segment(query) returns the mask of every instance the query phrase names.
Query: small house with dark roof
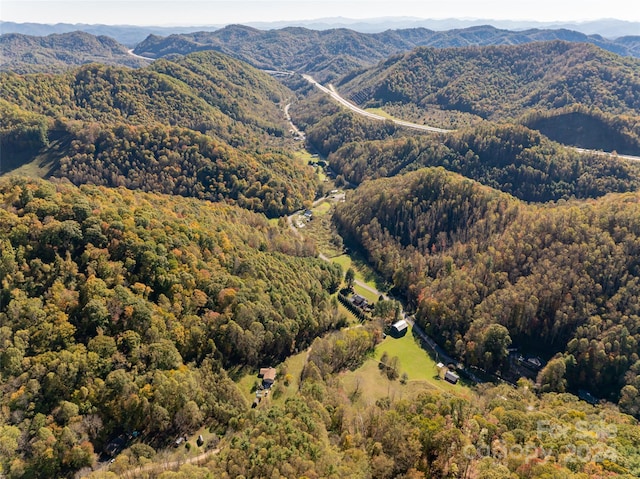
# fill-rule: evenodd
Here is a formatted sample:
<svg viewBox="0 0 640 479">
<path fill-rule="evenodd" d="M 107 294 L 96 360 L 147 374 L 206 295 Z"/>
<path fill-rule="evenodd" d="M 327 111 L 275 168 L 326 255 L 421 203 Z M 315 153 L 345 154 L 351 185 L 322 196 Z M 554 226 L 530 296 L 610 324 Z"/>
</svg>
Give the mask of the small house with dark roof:
<svg viewBox="0 0 640 479">
<path fill-rule="evenodd" d="M 351 297 L 351 301 L 354 306 L 361 308 L 363 308 L 367 306 L 367 300 L 363 297 L 357 294 L 355 294 Z"/>
<path fill-rule="evenodd" d="M 444 379 L 452 384 L 457 384 L 459 377 L 458 375 L 449 370 L 447 370 L 444 376 Z"/>
<path fill-rule="evenodd" d="M 124 436 L 120 435 L 114 439 L 109 442 L 106 446 L 104 450 L 105 454 L 111 457 L 116 456 L 119 452 L 123 450 L 126 445 L 126 440 Z"/>
<path fill-rule="evenodd" d="M 274 382 L 276 377 L 276 369 L 272 367 L 266 368 L 261 368 L 258 376 L 262 379 L 262 386 L 266 389 L 270 388 Z"/>
</svg>

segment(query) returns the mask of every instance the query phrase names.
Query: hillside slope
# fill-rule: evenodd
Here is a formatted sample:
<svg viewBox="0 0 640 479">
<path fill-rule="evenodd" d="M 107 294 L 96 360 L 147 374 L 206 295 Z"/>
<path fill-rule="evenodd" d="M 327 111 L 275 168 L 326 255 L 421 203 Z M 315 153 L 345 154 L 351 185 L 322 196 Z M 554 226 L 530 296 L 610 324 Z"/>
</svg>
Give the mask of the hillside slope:
<svg viewBox="0 0 640 479">
<path fill-rule="evenodd" d="M 349 141 L 328 156 L 332 168 L 349 182 L 359 184 L 366 180 L 399 174 L 427 166 L 441 166 L 484 184 L 511 194 L 523 200 L 537 202 L 573 198 L 594 198 L 610 193 L 636 190 L 640 185 L 640 165 L 630 161 L 600 155 L 596 153 L 581 153 L 552 142 L 538 132 L 516 125 L 483 125 L 478 127 L 460 130 L 441 138 L 430 136 L 402 137 L 375 141 Z M 319 125 L 310 130 L 309 139 L 313 140 L 322 134 L 323 127 Z M 592 138 L 592 146 L 603 147 L 606 143 Z"/>
<path fill-rule="evenodd" d="M 419 48 L 407 53 L 393 57 L 339 85 L 342 92 L 352 96 L 362 93 L 372 101 L 414 103 L 418 105 L 434 104 L 449 109 L 466 111 L 485 118 L 516 117 L 527 109 L 553 109 L 577 103 L 616 113 L 637 113 L 640 109 L 640 99 L 634 94 L 640 87 L 640 61 L 614 55 L 592 45 L 555 41 L 512 46 L 472 47 L 449 49 Z"/>
<path fill-rule="evenodd" d="M 466 363 L 495 371 L 506 371 L 509 367 L 507 347 L 511 344 L 523 351 L 549 358 L 561 353 L 553 367 L 562 369 L 552 381 L 549 376 L 539 377 L 543 384 L 554 390 L 586 388 L 610 399 L 617 400 L 635 414 L 640 406 L 640 397 L 635 392 L 640 384 L 637 359 L 640 354 L 640 309 L 637 301 L 640 272 L 638 260 L 640 240 L 640 193 L 613 194 L 594 200 L 540 206 L 523 203 L 510 196 L 441 169 L 423 169 L 408 174 L 364 183 L 336 210 L 335 219 L 351 245 L 362 249 L 376 269 L 417 307 L 416 319 L 452 353 L 464 358 Z"/>
<path fill-rule="evenodd" d="M 66 182 L 26 181 L 17 177 L 0 179 L 0 234 L 1 262 L 0 319 L 1 407 L 14 413 L 0 416 L 0 432 L 3 442 L 0 464 L 7 477 L 73 477 L 78 470 L 96 463 L 97 455 L 116 437 L 136 432 L 143 441 L 156 447 L 170 444 L 178 434 L 196 430 L 204 424 L 225 430 L 231 419 L 249 408 L 225 370 L 235 367 L 259 367 L 290 355 L 297 348 L 305 348 L 316 336 L 337 325 L 337 305 L 328 297 L 341 283 L 340 268 L 310 256 L 315 252 L 284 228 L 271 225 L 264 217 L 240 208 L 190 199 L 91 186 L 75 187 Z"/>
<path fill-rule="evenodd" d="M 408 53 L 392 57 L 374 67 L 346 77 L 337 87 L 343 95 L 362 106 L 383 107 L 400 117 L 417 121 L 435 110 L 444 118 L 449 111 L 453 115 L 465 115 L 476 123 L 482 120 L 521 122 L 531 126 L 540 126 L 550 138 L 578 146 L 593 148 L 595 139 L 606 139 L 596 149 L 608 147 L 630 154 L 640 153 L 640 133 L 637 120 L 640 115 L 640 100 L 636 92 L 640 90 L 640 61 L 615 55 L 592 45 L 555 41 L 512 46 L 471 47 L 450 49 L 419 48 Z M 571 118 L 571 113 L 580 113 L 584 122 L 563 131 L 543 126 L 542 120 L 554 121 L 558 124 Z M 606 134 L 597 130 L 607 129 Z"/>
<path fill-rule="evenodd" d="M 1 132 L 3 168 L 14 168 L 33 159 L 50 164 L 48 174 L 67 177 L 77 184 L 89 182 L 111 186 L 122 186 L 215 200 L 227 200 L 275 216 L 298 209 L 315 195 L 315 179 L 307 167 L 294 159 L 291 153 L 292 141 L 282 107 L 291 92 L 271 77 L 243 63 L 216 52 L 202 52 L 173 61 L 161 59 L 148 67 L 136 70 L 93 64 L 59 75 L 19 75 L 8 73 L 0 75 L 0 86 L 3 90 Z"/>
<path fill-rule="evenodd" d="M 53 34 L 43 37 L 15 34 L 8 34 L 0 35 L 0 71 L 12 71 L 16 73 L 59 72 L 67 70 L 71 67 L 94 62 L 110 65 L 126 66 L 135 68 L 144 66 L 150 62 L 129 55 L 126 47 L 106 36 L 97 36 L 78 31 L 61 34 Z"/>
</svg>

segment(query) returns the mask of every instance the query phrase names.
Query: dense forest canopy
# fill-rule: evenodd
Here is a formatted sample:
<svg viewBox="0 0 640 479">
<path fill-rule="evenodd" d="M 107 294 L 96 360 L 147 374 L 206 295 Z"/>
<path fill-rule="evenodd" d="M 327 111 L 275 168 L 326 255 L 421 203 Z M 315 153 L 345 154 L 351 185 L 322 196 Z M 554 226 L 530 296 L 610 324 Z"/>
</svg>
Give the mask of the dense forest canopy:
<svg viewBox="0 0 640 479">
<path fill-rule="evenodd" d="M 477 477 L 491 479 L 510 479 L 610 477 L 629 479 L 638 475 L 639 458 L 636 446 L 639 440 L 637 422 L 613 410 L 589 405 L 568 394 L 545 394 L 540 397 L 534 395 L 528 382 L 522 381 L 517 389 L 507 386 L 484 388 L 480 396 L 468 399 L 445 394 L 435 390 L 426 390 L 415 396 L 391 400 L 387 397 L 370 403 L 356 399 L 335 377 L 326 382 L 307 377 L 300 392 L 301 398 L 290 399 L 269 409 L 269 414 L 257 414 L 246 429 L 204 467 L 185 466 L 171 478 L 182 479 L 206 476 L 212 471 L 216 477 L 324 477 L 333 479 L 370 477 L 412 479 Z"/>
<path fill-rule="evenodd" d="M 225 200 L 273 216 L 298 210 L 315 196 L 316 179 L 309 168 L 294 158 L 291 152 L 293 144 L 282 109 L 291 92 L 272 78 L 238 61 L 214 52 L 203 52 L 171 61 L 163 59 L 144 69 L 132 70 L 95 64 L 58 75 L 19 75 L 7 73 L 0 76 L 3 92 L 0 137 L 2 148 L 2 168 L 6 171 L 33 160 L 50 166 L 47 174 L 68 178 L 77 184 L 90 183 L 140 189 L 220 201 Z"/>
<path fill-rule="evenodd" d="M 569 144 L 591 148 L 617 150 L 621 153 L 636 154 L 640 151 L 640 133 L 637 119 L 640 114 L 640 104 L 636 92 L 640 90 L 640 64 L 637 59 L 624 58 L 588 44 L 553 41 L 510 46 L 473 47 L 444 49 L 422 48 L 389 58 L 376 66 L 348 76 L 338 85 L 340 91 L 354 101 L 367 106 L 389 106 L 405 117 L 413 116 L 416 120 L 430 110 L 454 111 L 486 120 L 521 122 L 532 126 L 540 123 L 542 119 L 558 117 L 553 127 L 540 125 L 550 138 Z M 569 112 L 581 113 L 586 119 L 560 127 L 570 119 Z"/>
<path fill-rule="evenodd" d="M 561 31 L 508 32 L 484 26 L 447 33 L 417 29 L 366 35 L 343 29 L 320 32 L 297 28 L 267 31 L 232 25 L 219 31 L 147 38 L 136 52 L 161 58 L 140 70 L 94 63 L 55 74 L 0 73 L 0 173 L 35 166 L 52 181 L 0 177 L 0 476 L 10 478 L 84 477 L 114 439 L 127 437 L 126 450 L 89 477 L 111 479 L 149 463 L 171 467 L 155 453 L 183 435 L 211 434 L 221 441 L 177 472 L 136 471 L 165 479 L 218 477 L 579 479 L 640 476 L 640 365 L 640 171 L 636 165 L 593 153 L 581 153 L 550 140 L 622 152 L 640 152 L 639 64 L 589 44 L 529 41 L 578 38 L 625 54 L 622 43 Z M 510 347 L 545 362 L 534 381 L 509 377 L 515 384 L 439 387 L 440 370 L 431 382 L 401 374 L 400 359 L 379 352 L 394 342 L 376 312 L 396 302 L 378 301 L 371 321 L 350 322 L 335 295 L 344 281 L 341 267 L 322 258 L 307 229 L 293 233 L 284 215 L 312 205 L 321 177 L 295 153 L 294 136 L 282 108 L 291 102 L 293 123 L 305 132 L 307 144 L 337 173 L 336 184 L 347 186 L 346 201 L 336 205 L 334 237 L 362 255 L 415 316 L 415 323 L 466 366 L 485 376 L 510 375 Z M 115 60 L 127 50 L 107 39 L 71 34 L 40 39 L 2 36 L 1 45 L 14 45 L 13 68 L 25 72 L 85 62 L 102 49 Z M 444 135 L 419 135 L 389 121 L 373 122 L 348 112 L 294 74 L 285 80 L 297 93 L 233 56 L 258 67 L 314 72 L 324 81 L 350 72 L 337 86 L 358 102 L 413 119 L 447 121 L 457 130 Z M 267 396 L 246 386 L 262 366 L 277 366 L 277 381 Z M 590 404 L 570 394 L 582 389 L 619 404 Z M 465 48 L 423 48 L 391 57 L 371 69 L 364 66 L 419 45 L 451 45 Z M 494 43 L 523 43 L 517 46 L 468 47 Z"/>
<path fill-rule="evenodd" d="M 0 430 L 22 438 L 2 451 L 3 471 L 17 477 L 57 477 L 94 463 L 95 456 L 113 436 L 138 430 L 148 441 L 162 444 L 171 434 L 199 427 L 202 423 L 223 425 L 247 406 L 223 368 L 239 365 L 259 367 L 266 361 L 276 361 L 307 345 L 338 322 L 337 304 L 328 296 L 340 285 L 341 268 L 314 258 L 314 246 L 303 242 L 260 216 L 239 208 L 188 199 L 85 186 L 79 189 L 67 183 L 5 179 L 0 182 L 1 226 L 0 359 L 2 366 L 2 409 Z"/>
<path fill-rule="evenodd" d="M 22 74 L 42 72 L 52 73 L 65 71 L 74 66 L 95 62 L 99 62 L 104 64 L 126 66 L 136 68 L 144 66 L 150 62 L 129 55 L 127 48 L 113 39 L 103 35 L 97 36 L 79 31 L 61 34 L 53 34 L 43 37 L 13 33 L 0 35 L 0 70 Z"/>
<path fill-rule="evenodd" d="M 514 46 L 493 46 L 439 49 L 433 48 L 419 48 L 405 54 L 392 57 L 372 68 L 348 80 L 341 88 L 352 94 L 370 88 L 370 99 L 386 102 L 399 101 L 420 104 L 439 104 L 451 109 L 469 110 L 485 118 L 516 117 L 524 110 L 533 108 L 550 109 L 577 103 L 587 106 L 594 106 L 613 113 L 635 113 L 640 107 L 639 99 L 634 94 L 640 84 L 640 65 L 637 59 L 624 58 L 589 44 L 555 41 L 533 43 Z"/>
<path fill-rule="evenodd" d="M 427 166 L 441 166 L 527 201 L 541 202 L 561 199 L 598 197 L 610 192 L 633 191 L 639 186 L 640 172 L 637 164 L 622 158 L 604 156 L 594 152 L 580 152 L 551 141 L 539 132 L 517 124 L 485 122 L 475 127 L 462 128 L 444 135 L 428 135 L 413 133 L 392 123 L 370 120 L 340 108 L 325 97 L 312 95 L 292 108 L 293 120 L 306 129 L 307 144 L 314 150 L 327 157 L 332 169 L 350 183 L 357 185 L 366 180 L 392 176 Z"/>
<path fill-rule="evenodd" d="M 3 99 L 24 110 L 54 118 L 106 123 L 123 122 L 134 124 L 145 124 L 151 121 L 184 127 L 204 132 L 210 130 L 226 141 L 246 141 L 260 132 L 282 135 L 286 126 L 285 120 L 278 107 L 290 94 L 287 89 L 271 77 L 235 60 L 215 52 L 205 52 L 189 57 L 179 58 L 174 61 L 163 60 L 145 68 L 136 70 L 93 64 L 58 75 L 19 75 L 8 73 L 1 75 Z"/>
<path fill-rule="evenodd" d="M 640 197 L 638 193 L 612 194 L 596 200 L 545 205 L 524 204 L 512 197 L 441 169 L 423 169 L 405 175 L 363 183 L 336 212 L 335 219 L 348 240 L 365 251 L 372 264 L 417 308 L 416 319 L 450 351 L 463 358 L 467 364 L 498 371 L 507 365 L 507 348 L 511 345 L 549 357 L 559 352 L 562 371 L 548 386 L 557 390 L 587 388 L 619 402 L 628 412 L 639 412 L 638 382 L 640 323 L 638 304 L 640 225 Z"/>
<path fill-rule="evenodd" d="M 347 128 L 341 128 L 342 135 L 349 141 L 328 156 L 332 168 L 356 185 L 368 179 L 391 176 L 426 166 L 441 166 L 492 187 L 506 192 L 526 201 L 541 202 L 573 197 L 582 198 L 598 197 L 610 192 L 634 191 L 640 184 L 640 170 L 636 164 L 623 159 L 607 157 L 594 152 L 582 153 L 550 141 L 538 132 L 516 125 L 486 125 L 457 131 L 442 138 L 435 136 L 393 137 L 376 141 L 359 141 L 346 135 Z M 316 125 L 309 133 L 309 140 L 313 142 L 317 138 L 334 138 L 328 131 L 328 122 Z"/>
</svg>

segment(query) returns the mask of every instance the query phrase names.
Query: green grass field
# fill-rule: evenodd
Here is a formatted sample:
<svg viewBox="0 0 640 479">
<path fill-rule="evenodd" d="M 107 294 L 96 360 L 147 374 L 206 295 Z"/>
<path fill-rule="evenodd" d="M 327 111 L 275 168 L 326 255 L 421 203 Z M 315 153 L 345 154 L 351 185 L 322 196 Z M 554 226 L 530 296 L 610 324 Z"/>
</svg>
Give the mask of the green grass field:
<svg viewBox="0 0 640 479">
<path fill-rule="evenodd" d="M 341 382 L 347 394 L 351 396 L 352 400 L 360 401 L 365 405 L 374 403 L 377 399 L 389 397 L 393 400 L 411 396 L 425 389 L 437 390 L 444 393 L 449 393 L 471 399 L 472 393 L 468 386 L 461 382 L 453 385 L 439 378 L 435 362 L 420 345 L 409 330 L 406 335 L 400 338 L 393 338 L 389 335 L 376 347 L 373 357 L 369 359 L 357 370 L 341 374 Z M 404 372 L 408 377 L 407 384 L 402 384 L 399 379 L 391 380 L 379 370 L 379 360 L 385 351 L 391 359 L 394 355 L 399 358 L 399 372 L 401 377 Z M 353 393 L 359 391 L 358 395 Z"/>
<path fill-rule="evenodd" d="M 344 315 L 346 316 L 348 325 L 356 325 L 360 323 L 359 319 L 341 303 L 339 301 L 338 306 L 338 311 Z"/>
<path fill-rule="evenodd" d="M 390 119 L 395 119 L 393 116 L 384 110 L 379 108 L 368 108 L 364 111 L 374 114 Z"/>
<path fill-rule="evenodd" d="M 287 398 L 295 396 L 299 388 L 299 380 L 306 360 L 307 352 L 306 350 L 288 357 L 282 364 L 274 366 L 280 371 L 276 378 L 276 382 L 272 388 L 272 390 L 278 385 L 283 386 L 282 391 L 284 393 L 274 400 L 272 393 L 266 400 L 279 403 L 284 402 Z M 238 387 L 249 403 L 252 403 L 255 397 L 255 393 L 254 384 L 261 382 L 257 375 L 259 371 L 255 370 L 242 376 L 236 383 Z M 285 376 L 289 376 L 290 380 L 288 386 L 284 386 Z M 280 374 L 281 371 L 286 371 L 285 375 Z"/>
<path fill-rule="evenodd" d="M 314 215 L 320 216 L 325 215 L 331 211 L 332 206 L 330 202 L 328 201 L 324 201 L 314 207 L 312 211 L 313 211 Z"/>
<path fill-rule="evenodd" d="M 398 400 L 411 397 L 426 389 L 436 390 L 430 384 L 424 381 L 410 381 L 403 385 L 399 380 L 389 380 L 386 375 L 382 373 L 378 367 L 378 361 L 373 359 L 368 359 L 361 367 L 354 371 L 349 371 L 342 374 L 339 378 L 340 383 L 347 396 L 357 405 L 361 407 L 366 407 L 375 403 L 378 399 L 389 398 L 392 400 Z"/>
<path fill-rule="evenodd" d="M 344 271 L 346 272 L 348 268 L 352 267 L 355 272 L 355 278 L 360 281 L 373 288 L 380 290 L 384 290 L 384 286 L 380 278 L 376 276 L 375 272 L 362 260 L 352 255 L 343 254 L 331 258 L 332 261 L 341 265 Z"/>
<path fill-rule="evenodd" d="M 306 164 L 310 161 L 317 160 L 317 158 L 313 157 L 313 155 L 305 149 L 300 149 L 294 152 L 295 157 Z"/>
<path fill-rule="evenodd" d="M 7 173 L 8 175 L 21 176 L 32 178 L 43 178 L 47 176 L 52 169 L 53 163 L 43 160 L 43 156 L 39 156 L 30 162 L 25 163 Z"/>
<path fill-rule="evenodd" d="M 345 254 L 343 254 L 338 256 L 331 258 L 332 261 L 336 263 L 341 265 L 343 269 L 343 271 L 345 271 L 350 267 L 351 267 L 352 262 L 351 257 Z M 360 279 L 358 276 L 358 272 L 356 270 L 356 279 Z"/>
<path fill-rule="evenodd" d="M 366 299 L 369 303 L 373 304 L 377 302 L 380 296 L 362 287 L 357 284 L 354 285 L 354 290 L 356 294 L 358 294 Z"/>
</svg>

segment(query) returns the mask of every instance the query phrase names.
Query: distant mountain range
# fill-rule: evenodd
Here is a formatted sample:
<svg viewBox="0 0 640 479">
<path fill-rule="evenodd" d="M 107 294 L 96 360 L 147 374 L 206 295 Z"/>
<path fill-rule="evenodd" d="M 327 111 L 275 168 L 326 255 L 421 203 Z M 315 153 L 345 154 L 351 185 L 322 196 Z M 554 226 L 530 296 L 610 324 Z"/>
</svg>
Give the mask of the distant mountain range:
<svg viewBox="0 0 640 479">
<path fill-rule="evenodd" d="M 299 27 L 289 27 L 278 30 L 262 30 L 247 26 L 233 25 L 213 32 L 199 32 L 161 37 L 152 34 L 135 48 L 135 53 L 143 56 L 156 58 L 173 54 L 184 54 L 202 50 L 215 49 L 245 61 L 259 68 L 289 70 L 312 73 L 324 81 L 335 78 L 361 67 L 368 66 L 397 53 L 405 52 L 419 46 L 452 47 L 522 44 L 541 41 L 561 40 L 580 43 L 590 43 L 619 55 L 640 57 L 640 37 L 622 37 L 615 40 L 608 40 L 599 35 L 589 35 L 569 30 L 545 30 L 533 29 L 519 32 L 500 29 L 490 26 L 478 26 L 455 30 L 437 31 L 420 28 L 387 31 L 380 33 L 361 33 L 346 28 L 320 31 Z"/>
<path fill-rule="evenodd" d="M 217 29 L 222 26 L 206 27 L 162 27 L 123 25 L 103 25 L 73 24 L 61 23 L 53 25 L 48 24 L 30 23 L 0 22 L 0 33 L 4 34 L 15 33 L 34 36 L 47 36 L 53 34 L 62 34 L 76 31 L 80 31 L 92 34 L 98 36 L 108 36 L 131 48 L 151 34 L 162 35 L 169 35 L 179 33 L 187 33 L 197 31 L 204 29 Z"/>
<path fill-rule="evenodd" d="M 314 30 L 325 30 L 339 28 L 347 28 L 363 33 L 378 33 L 388 30 L 415 28 L 424 28 L 437 31 L 442 31 L 484 25 L 490 25 L 497 28 L 517 31 L 532 29 L 568 29 L 588 35 L 600 35 L 606 38 L 613 39 L 625 36 L 640 36 L 640 23 L 614 19 L 605 19 L 583 22 L 546 22 L 482 19 L 424 19 L 413 17 L 385 17 L 366 19 L 354 19 L 339 17 L 318 19 L 294 21 L 266 22 L 251 22 L 246 25 L 263 30 L 279 29 L 289 27 L 303 27 Z M 146 38 L 150 34 L 165 36 L 175 34 L 218 30 L 226 25 L 172 26 L 172 27 L 156 26 L 81 24 L 73 24 L 63 23 L 53 24 L 0 22 L 0 33 L 18 33 L 37 36 L 44 36 L 54 33 L 66 33 L 79 30 L 96 35 L 104 35 L 112 37 L 122 44 L 132 47 Z"/>
<path fill-rule="evenodd" d="M 385 17 L 366 19 L 352 19 L 341 17 L 319 19 L 293 22 L 254 22 L 246 24 L 261 29 L 269 29 L 284 28 L 290 26 L 302 26 L 310 29 L 321 30 L 340 28 L 347 28 L 364 33 L 377 33 L 391 29 L 425 28 L 438 31 L 466 28 L 475 26 L 490 25 L 499 28 L 517 31 L 532 29 L 565 29 L 572 30 L 589 35 L 600 35 L 606 38 L 614 39 L 623 36 L 631 36 L 640 35 L 640 23 L 614 19 L 604 19 L 581 22 L 541 22 L 521 20 L 465 19 L 450 18 L 446 19 L 423 19 L 415 17 Z"/>
<path fill-rule="evenodd" d="M 232 25 L 217 30 L 167 34 L 172 30 L 164 29 L 165 35 L 150 34 L 135 47 L 134 53 L 143 57 L 158 58 L 176 54 L 182 55 L 205 50 L 217 50 L 244 61 L 258 68 L 296 71 L 313 74 L 320 81 L 333 80 L 349 72 L 373 65 L 391 55 L 405 52 L 420 46 L 430 46 L 439 48 L 454 47 L 500 45 L 515 45 L 543 41 L 562 40 L 577 43 L 589 43 L 619 55 L 640 57 L 640 36 L 628 36 L 611 40 L 595 34 L 591 35 L 565 29 L 532 29 L 521 31 L 506 30 L 486 25 L 443 31 L 415 28 L 385 31 L 378 33 L 363 33 L 347 28 L 320 30 L 298 27 L 264 30 L 244 25 Z M 75 31 L 41 36 L 12 33 L 0 34 L 0 70 L 22 73 L 45 72 L 61 72 L 69 67 L 93 62 L 134 67 L 141 67 L 148 62 L 129 54 L 125 45 L 103 34 L 96 36 L 91 33 Z M 119 38 L 126 27 L 120 26 L 112 32 Z M 109 27 L 94 26 L 93 31 L 109 32 Z M 45 27 L 41 25 L 31 30 L 40 31 Z"/>
</svg>

